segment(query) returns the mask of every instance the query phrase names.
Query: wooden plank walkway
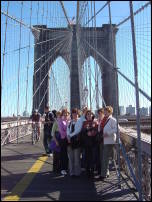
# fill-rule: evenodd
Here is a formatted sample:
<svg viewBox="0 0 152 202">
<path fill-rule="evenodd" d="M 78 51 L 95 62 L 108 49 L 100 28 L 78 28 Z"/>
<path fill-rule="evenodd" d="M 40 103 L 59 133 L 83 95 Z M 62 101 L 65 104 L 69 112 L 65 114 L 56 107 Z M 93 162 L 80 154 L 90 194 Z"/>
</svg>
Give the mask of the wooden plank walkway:
<svg viewBox="0 0 152 202">
<path fill-rule="evenodd" d="M 41 168 L 40 171 L 34 174 L 34 178 L 32 173 L 28 173 L 29 170 L 37 160 L 38 158 L 42 156 L 44 152 L 43 148 L 42 141 L 35 145 L 31 145 L 31 141 L 29 136 L 21 140 L 19 144 L 13 143 L 5 146 L 1 148 L 1 200 L 4 200 L 5 197 L 11 194 L 11 192 L 16 185 L 28 174 L 28 179 L 31 177 L 33 177 L 29 184 L 21 195 L 18 200 L 25 201 L 54 201 L 58 200 L 65 201 L 87 201 L 85 200 L 94 201 L 122 201 L 137 200 L 133 191 L 130 190 L 126 185 L 124 181 L 121 181 L 121 189 L 118 189 L 117 183 L 118 182 L 115 170 L 111 168 L 110 177 L 103 182 L 95 179 L 88 179 L 84 172 L 79 179 L 72 178 L 68 175 L 64 177 L 59 174 L 54 174 L 52 171 L 52 157 L 48 157 Z M 23 187 L 25 184 L 24 179 L 23 181 Z"/>
</svg>

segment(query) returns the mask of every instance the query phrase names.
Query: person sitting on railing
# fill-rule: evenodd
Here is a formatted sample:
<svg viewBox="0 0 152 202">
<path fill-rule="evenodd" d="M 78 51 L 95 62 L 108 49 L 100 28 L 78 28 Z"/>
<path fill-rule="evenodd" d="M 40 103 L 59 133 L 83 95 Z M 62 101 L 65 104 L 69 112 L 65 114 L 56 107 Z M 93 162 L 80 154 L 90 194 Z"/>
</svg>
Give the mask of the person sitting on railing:
<svg viewBox="0 0 152 202">
<path fill-rule="evenodd" d="M 40 134 L 41 120 L 41 114 L 37 112 L 39 111 L 36 109 L 35 109 L 30 117 L 31 120 L 32 118 L 32 126 L 33 130 L 35 126 L 35 123 L 38 129 L 38 140 L 40 140 Z"/>
<path fill-rule="evenodd" d="M 113 112 L 113 108 L 111 106 L 107 106 L 104 111 L 105 117 L 106 118 L 107 118 L 106 122 L 104 123 L 103 134 L 103 150 L 101 160 L 101 177 L 100 175 L 99 179 L 103 180 L 108 177 L 109 177 L 109 161 L 111 156 L 113 159 L 114 151 L 114 146 L 116 143 L 117 124 L 116 118 L 112 117 Z"/>
</svg>

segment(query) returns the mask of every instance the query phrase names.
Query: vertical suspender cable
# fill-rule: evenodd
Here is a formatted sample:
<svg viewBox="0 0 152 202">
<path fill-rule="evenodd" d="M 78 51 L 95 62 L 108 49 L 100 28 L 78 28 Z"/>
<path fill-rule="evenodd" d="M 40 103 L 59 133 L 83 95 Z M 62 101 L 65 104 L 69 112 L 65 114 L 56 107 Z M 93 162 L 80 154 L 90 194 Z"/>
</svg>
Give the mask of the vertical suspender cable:
<svg viewBox="0 0 152 202">
<path fill-rule="evenodd" d="M 44 59 L 46 59 L 46 54 L 45 56 L 42 60 L 42 57 L 41 60 L 40 77 L 40 82 L 42 78 L 43 80 L 42 75 L 44 76 L 46 76 L 42 74 L 44 68 L 42 64 L 43 64 L 43 59 L 46 60 Z M 43 50 L 43 45 L 44 47 L 43 43 L 44 45 L 43 39 L 44 41 L 43 36 L 44 38 L 43 32 L 44 34 L 43 27 L 41 31 L 42 31 L 41 43 L 42 41 L 41 48 L 41 55 L 43 55 L 43 51 L 44 52 Z M 44 10 L 44 1 L 43 1 L 42 16 L 42 26 L 43 24 Z M 41 96 L 40 98 L 41 94 L 41 86 L 39 89 L 39 99 L 38 103 L 40 103 L 40 102 Z M 44 105 L 43 107 L 45 107 Z M 45 84 L 45 81 L 44 82 Z M 44 102 L 45 104 L 45 101 Z"/>
<path fill-rule="evenodd" d="M 95 61 L 95 65 L 96 79 L 96 108 L 99 109 L 99 88 L 98 90 L 99 86 L 99 81 L 98 77 L 99 77 L 98 73 L 97 60 L 97 55 L 95 51 L 95 56 L 96 60 Z M 95 15 L 94 19 L 95 33 L 95 47 L 97 50 L 97 34 L 96 23 L 95 8 L 95 0 L 94 3 L 94 17 Z"/>
<path fill-rule="evenodd" d="M 119 105 L 118 90 L 118 79 L 117 72 L 116 68 L 113 70 L 115 74 L 115 78 L 116 92 L 116 112 L 117 128 L 117 150 L 118 166 L 118 183 L 119 189 L 121 185 L 120 184 L 120 147 L 119 143 L 120 141 L 120 137 L 118 125 L 118 111 Z M 115 54 L 114 40 L 113 35 L 113 30 L 112 23 L 111 14 L 111 10 L 110 1 L 108 5 L 109 13 L 109 17 L 110 25 L 111 35 L 112 47 L 113 59 L 112 63 L 113 61 L 113 66 L 116 67 Z"/>
<path fill-rule="evenodd" d="M 138 78 L 138 70 L 137 63 L 136 46 L 135 32 L 134 25 L 134 21 L 133 6 L 132 1 L 129 2 L 130 10 L 131 22 L 132 38 L 133 52 L 134 64 L 134 68 L 135 84 L 136 101 L 136 111 L 137 117 L 136 115 L 137 129 L 137 133 L 138 139 L 137 137 L 138 155 L 138 178 L 140 186 L 139 195 L 139 200 L 141 201 L 143 200 L 142 191 L 142 167 L 141 150 L 141 138 L 140 121 L 139 104 L 139 95 Z"/>
<path fill-rule="evenodd" d="M 27 113 L 27 109 L 28 95 L 28 75 L 29 65 L 30 51 L 30 41 L 31 37 L 30 39 L 31 33 L 29 29 L 29 43 L 28 56 L 28 61 L 27 70 L 27 74 L 26 87 L 26 101 L 25 110 Z M 30 15 L 30 26 L 31 28 L 31 24 L 32 10 L 32 0 L 31 2 Z"/>
<path fill-rule="evenodd" d="M 5 29 L 5 33 L 4 44 L 3 55 L 3 59 L 2 70 L 2 74 L 1 87 L 1 101 L 2 99 L 2 88 L 3 84 L 4 70 L 4 64 L 5 56 L 6 42 L 7 26 L 8 16 L 7 17 L 6 15 L 6 19 L 5 26 L 6 24 Z M 8 2 L 7 7 L 7 15 L 8 15 L 9 4 L 9 0 Z"/>
<path fill-rule="evenodd" d="M 20 62 L 20 58 L 21 44 L 21 30 L 22 26 L 20 22 L 20 29 L 19 44 L 19 57 L 18 72 L 18 92 L 17 107 L 17 145 L 18 143 L 19 130 L 18 127 L 19 117 L 19 113 L 20 103 L 18 102 L 20 102 L 19 98 L 20 94 L 20 67 L 21 69 L 20 64 L 21 66 Z M 22 23 L 22 18 L 23 4 L 23 0 L 21 3 L 21 21 Z"/>
<path fill-rule="evenodd" d="M 90 59 L 90 47 L 89 49 L 89 56 L 88 61 L 89 75 L 89 86 L 90 98 L 89 96 L 90 102 L 90 110 L 92 110 L 91 99 L 91 72 Z M 89 44 L 90 42 L 90 31 L 89 22 L 88 24 L 88 34 Z M 90 15 L 89 9 L 89 5 L 88 7 L 88 20 Z"/>
</svg>

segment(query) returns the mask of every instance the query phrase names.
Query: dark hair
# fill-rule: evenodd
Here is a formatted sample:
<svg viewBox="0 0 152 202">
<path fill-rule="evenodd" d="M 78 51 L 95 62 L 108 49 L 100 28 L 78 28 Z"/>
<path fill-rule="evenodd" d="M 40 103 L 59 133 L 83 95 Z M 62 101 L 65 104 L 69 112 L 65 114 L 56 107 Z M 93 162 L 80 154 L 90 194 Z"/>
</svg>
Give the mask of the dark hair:
<svg viewBox="0 0 152 202">
<path fill-rule="evenodd" d="M 78 109 L 77 108 L 73 108 L 71 112 L 71 114 L 76 113 L 78 114 Z"/>
<path fill-rule="evenodd" d="M 95 114 L 93 112 L 92 114 L 92 120 L 96 119 L 95 118 Z"/>
<path fill-rule="evenodd" d="M 48 109 L 51 108 L 47 105 L 46 107 L 45 105 L 45 109 Z"/>
<path fill-rule="evenodd" d="M 52 112 L 55 118 L 58 117 L 56 115 L 57 111 L 56 110 L 52 110 Z"/>
<path fill-rule="evenodd" d="M 91 110 L 87 110 L 86 113 L 85 117 L 87 120 L 87 114 L 90 113 L 91 113 L 92 116 L 92 114 Z"/>
</svg>

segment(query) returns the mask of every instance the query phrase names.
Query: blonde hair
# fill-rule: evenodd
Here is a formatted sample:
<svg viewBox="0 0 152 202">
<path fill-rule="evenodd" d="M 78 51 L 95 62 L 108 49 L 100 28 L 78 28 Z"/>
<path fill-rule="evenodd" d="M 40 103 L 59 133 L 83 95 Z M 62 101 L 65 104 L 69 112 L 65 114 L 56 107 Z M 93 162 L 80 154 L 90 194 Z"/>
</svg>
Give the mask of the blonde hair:
<svg viewBox="0 0 152 202">
<path fill-rule="evenodd" d="M 57 111 L 56 114 L 57 118 L 59 116 L 61 116 L 61 112 L 59 111 Z"/>
<path fill-rule="evenodd" d="M 108 113 L 113 114 L 113 107 L 111 106 L 106 106 L 105 109 Z"/>
<path fill-rule="evenodd" d="M 88 107 L 86 106 L 85 105 L 82 109 L 82 111 L 83 113 L 88 110 Z"/>
</svg>

